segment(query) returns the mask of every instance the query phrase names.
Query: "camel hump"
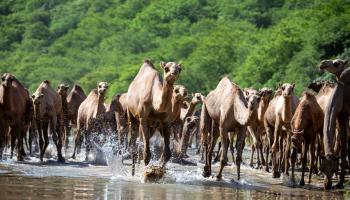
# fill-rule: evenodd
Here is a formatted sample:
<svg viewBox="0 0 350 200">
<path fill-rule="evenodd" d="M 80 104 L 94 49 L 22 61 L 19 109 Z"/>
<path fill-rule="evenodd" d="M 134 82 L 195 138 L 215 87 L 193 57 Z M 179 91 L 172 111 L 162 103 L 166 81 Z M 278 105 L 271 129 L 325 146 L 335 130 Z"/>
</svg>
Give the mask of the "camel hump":
<svg viewBox="0 0 350 200">
<path fill-rule="evenodd" d="M 50 81 L 48 80 L 44 80 L 43 83 L 48 84 L 50 84 Z"/>
<path fill-rule="evenodd" d="M 302 98 L 303 97 L 308 99 L 315 98 L 315 97 L 312 93 L 308 91 L 304 91 L 302 94 Z"/>
<path fill-rule="evenodd" d="M 151 60 L 149 59 L 145 59 L 144 62 L 144 64 L 146 64 L 152 67 L 153 69 L 154 67 L 154 66 Z"/>
</svg>

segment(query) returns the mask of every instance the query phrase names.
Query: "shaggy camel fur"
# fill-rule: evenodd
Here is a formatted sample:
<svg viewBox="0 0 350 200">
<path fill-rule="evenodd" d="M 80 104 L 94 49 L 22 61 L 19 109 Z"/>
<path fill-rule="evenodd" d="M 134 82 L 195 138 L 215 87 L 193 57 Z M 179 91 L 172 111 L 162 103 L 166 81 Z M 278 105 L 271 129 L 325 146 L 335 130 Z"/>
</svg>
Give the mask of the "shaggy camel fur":
<svg viewBox="0 0 350 200">
<path fill-rule="evenodd" d="M 216 177 L 221 180 L 222 176 L 222 171 L 227 162 L 228 138 L 228 132 L 235 132 L 237 135 L 236 149 L 237 149 L 236 163 L 237 169 L 238 179 L 240 179 L 240 164 L 242 160 L 242 156 L 243 146 L 246 134 L 246 126 L 250 124 L 256 109 L 257 110 L 260 99 L 260 95 L 253 95 L 246 100 L 242 91 L 238 86 L 234 84 L 225 76 L 219 83 L 215 90 L 211 91 L 206 97 L 202 107 L 200 126 L 200 130 L 203 140 L 203 146 L 205 150 L 205 157 L 206 161 L 203 173 L 203 177 L 209 177 L 211 174 L 211 169 L 212 153 L 216 143 L 217 138 L 221 136 L 222 152 L 220 162 L 220 168 Z M 210 136 L 210 144 L 208 147 L 208 136 Z"/>
<path fill-rule="evenodd" d="M 164 150 L 162 159 L 163 161 L 163 167 L 171 156 L 169 144 L 170 131 L 169 130 L 169 120 L 172 108 L 172 100 L 174 85 L 175 82 L 179 77 L 181 70 L 181 65 L 174 62 L 169 62 L 167 63 L 161 62 L 160 66 L 164 71 L 164 81 L 150 60 L 145 60 L 138 73 L 130 85 L 127 94 L 127 108 L 129 123 L 129 129 L 131 137 L 131 147 L 133 158 L 133 168 L 132 172 L 134 175 L 136 152 L 136 140 L 138 131 L 134 130 L 135 125 L 138 121 L 144 144 L 143 156 L 145 165 L 148 165 L 151 157 L 149 140 L 157 127 L 158 127 L 164 138 Z"/>
</svg>

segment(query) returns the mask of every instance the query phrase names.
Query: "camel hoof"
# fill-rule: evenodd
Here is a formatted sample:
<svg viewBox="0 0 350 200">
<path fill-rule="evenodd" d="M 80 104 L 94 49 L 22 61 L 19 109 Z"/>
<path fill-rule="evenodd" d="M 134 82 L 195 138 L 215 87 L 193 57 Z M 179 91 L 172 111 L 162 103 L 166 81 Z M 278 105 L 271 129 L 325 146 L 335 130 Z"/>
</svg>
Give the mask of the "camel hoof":
<svg viewBox="0 0 350 200">
<path fill-rule="evenodd" d="M 221 181 L 222 179 L 222 175 L 220 174 L 221 175 L 217 175 L 216 178 L 217 181 Z"/>
<path fill-rule="evenodd" d="M 299 184 L 300 186 L 304 186 L 305 184 L 304 180 L 300 180 Z"/>
<path fill-rule="evenodd" d="M 275 171 L 274 170 L 272 177 L 273 178 L 279 178 L 280 177 L 280 173 Z"/>
<path fill-rule="evenodd" d="M 210 177 L 211 173 L 209 170 L 209 168 L 210 167 L 206 166 L 205 165 L 204 170 L 202 174 L 202 176 L 206 178 Z"/>
<path fill-rule="evenodd" d="M 23 156 L 19 156 L 18 158 L 17 156 L 17 161 L 24 161 L 24 160 Z"/>
<path fill-rule="evenodd" d="M 342 182 L 338 182 L 334 187 L 333 185 L 333 189 L 343 189 L 344 187 L 344 186 Z"/>
<path fill-rule="evenodd" d="M 59 158 L 58 156 L 58 162 L 63 163 L 65 163 L 65 157 L 64 159 L 61 155 Z"/>
</svg>

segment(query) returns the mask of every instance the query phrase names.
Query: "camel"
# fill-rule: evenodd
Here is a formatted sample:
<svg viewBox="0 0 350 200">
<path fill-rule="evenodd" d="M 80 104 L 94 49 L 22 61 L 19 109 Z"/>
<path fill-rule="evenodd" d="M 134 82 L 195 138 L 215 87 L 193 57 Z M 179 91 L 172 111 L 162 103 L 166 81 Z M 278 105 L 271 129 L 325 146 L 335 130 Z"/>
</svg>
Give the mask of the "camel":
<svg viewBox="0 0 350 200">
<path fill-rule="evenodd" d="M 114 132 L 118 131 L 117 128 L 116 113 L 121 109 L 120 106 L 120 94 L 116 94 L 112 99 L 111 103 L 107 103 L 103 104 L 105 105 L 106 114 L 105 112 L 105 118 L 107 125 L 107 129 L 109 129 L 108 133 L 109 132 Z"/>
<path fill-rule="evenodd" d="M 77 126 L 77 122 L 78 110 L 80 105 L 86 98 L 86 96 L 83 90 L 79 85 L 75 84 L 74 84 L 71 91 L 70 92 L 66 98 L 67 106 L 68 110 L 67 115 L 68 113 L 68 129 L 66 137 L 65 145 L 66 149 L 68 148 L 69 144 L 69 137 L 71 128 Z"/>
<path fill-rule="evenodd" d="M 322 159 L 321 167 L 321 171 L 325 174 L 324 185 L 325 189 L 332 189 L 332 176 L 337 168 L 337 163 L 338 159 L 334 155 L 334 150 L 333 146 L 336 127 L 336 122 L 338 127 L 338 133 L 340 138 L 341 166 L 339 181 L 335 187 L 338 188 L 344 188 L 345 170 L 346 166 L 347 146 L 347 132 L 349 128 L 350 104 L 350 76 L 348 60 L 334 59 L 336 60 L 324 60 L 319 64 L 319 68 L 328 72 L 336 76 L 336 85 L 331 95 L 326 107 L 323 130 L 323 139 L 325 155 L 325 158 Z"/>
<path fill-rule="evenodd" d="M 68 138 L 70 130 L 69 125 L 70 118 L 69 114 L 69 110 L 68 106 L 67 97 L 69 86 L 68 86 L 64 84 L 60 84 L 57 89 L 57 93 L 58 93 L 61 99 L 62 105 L 62 115 L 63 131 L 64 131 L 62 135 L 64 144 L 62 145 L 66 147 L 66 150 L 68 147 L 68 142 L 69 142 Z"/>
<path fill-rule="evenodd" d="M 202 136 L 203 146 L 205 153 L 205 157 L 206 161 L 203 173 L 203 177 L 209 177 L 211 174 L 211 167 L 212 153 L 219 135 L 221 137 L 222 151 L 220 162 L 220 168 L 216 178 L 221 180 L 222 176 L 222 171 L 227 162 L 228 138 L 228 133 L 233 131 L 237 134 L 236 149 L 236 162 L 238 179 L 240 179 L 240 164 L 242 161 L 242 156 L 243 146 L 246 134 L 246 126 L 250 124 L 253 118 L 255 119 L 254 115 L 260 100 L 260 95 L 252 95 L 246 100 L 242 91 L 238 86 L 233 83 L 225 76 L 218 84 L 217 87 L 206 96 L 202 108 L 200 123 L 200 131 Z M 208 136 L 210 136 L 210 143 L 208 147 Z"/>
<path fill-rule="evenodd" d="M 40 159 L 42 161 L 46 150 L 49 143 L 48 130 L 50 130 L 52 134 L 52 137 L 57 149 L 58 162 L 66 162 L 61 152 L 64 140 L 63 125 L 62 101 L 59 95 L 51 86 L 49 81 L 45 79 L 39 86 L 35 92 L 32 97 L 34 104 L 34 109 L 36 125 L 39 133 Z"/>
<path fill-rule="evenodd" d="M 182 136 L 179 144 L 177 145 L 176 150 L 176 154 L 178 158 L 182 158 L 189 157 L 186 155 L 188 144 L 188 142 L 190 138 L 191 134 L 198 123 L 199 119 L 197 116 L 188 116 L 184 121 L 184 122 L 182 130 Z"/>
<path fill-rule="evenodd" d="M 302 175 L 299 184 L 303 186 L 305 184 L 304 180 L 304 176 L 305 168 L 307 160 L 307 154 L 309 150 L 311 157 L 310 163 L 309 178 L 309 183 L 311 183 L 311 177 L 315 167 L 315 147 L 318 136 L 320 138 L 323 126 L 323 120 L 324 116 L 322 108 L 319 105 L 315 96 L 311 93 L 306 91 L 302 95 L 300 101 L 298 105 L 291 121 L 292 137 L 291 136 L 292 146 L 291 162 L 292 166 L 292 180 L 294 180 L 294 170 L 297 157 L 297 153 L 300 149 L 300 145 L 302 145 Z"/>
<path fill-rule="evenodd" d="M 284 172 L 288 174 L 289 155 L 290 143 L 290 123 L 296 108 L 299 102 L 298 98 L 294 94 L 294 84 L 285 83 L 279 86 L 278 90 L 276 92 L 274 98 L 270 102 L 264 116 L 264 125 L 267 135 L 267 143 L 266 160 L 265 158 L 266 166 L 266 171 L 268 171 L 268 160 L 269 148 L 271 145 L 272 153 L 272 157 L 273 177 L 276 178 L 280 176 L 278 168 L 282 168 L 282 164 L 284 163 Z M 277 153 L 279 147 L 279 161 L 277 158 Z M 280 138 L 280 132 L 284 132 L 283 133 Z M 277 160 L 279 166 L 277 168 Z M 285 143 L 283 146 L 283 142 Z"/>
<path fill-rule="evenodd" d="M 127 93 L 123 93 L 115 96 L 116 100 L 115 120 L 116 122 L 116 129 L 118 133 L 118 136 L 120 144 L 126 149 L 128 145 L 128 140 L 127 142 L 128 136 L 128 126 L 127 109 L 127 105 L 126 101 Z M 135 128 L 135 130 L 137 129 L 139 128 Z"/>
<path fill-rule="evenodd" d="M 134 131 L 135 123 L 138 123 L 140 128 L 140 133 L 142 134 L 144 145 L 143 156 L 145 166 L 149 164 L 151 156 L 149 142 L 149 140 L 154 132 L 155 128 L 158 127 L 164 139 L 164 151 L 162 157 L 162 165 L 165 166 L 166 162 L 170 159 L 171 155 L 169 144 L 170 131 L 169 130 L 169 120 L 172 109 L 172 101 L 174 84 L 179 77 L 182 68 L 181 65 L 174 62 L 170 62 L 166 63 L 162 62 L 159 64 L 164 71 L 164 81 L 150 60 L 145 60 L 138 73 L 130 85 L 127 94 L 127 111 L 129 123 L 129 130 L 131 137 L 131 147 L 133 158 L 133 167 L 132 174 L 134 174 L 135 164 L 137 131 Z"/>
<path fill-rule="evenodd" d="M 88 156 L 91 149 L 92 144 L 92 140 L 91 136 L 92 132 L 96 131 L 100 131 L 104 124 L 104 119 L 106 111 L 104 104 L 104 98 L 108 88 L 108 82 L 99 82 L 97 85 L 97 89 L 93 89 L 87 97 L 81 104 L 78 109 L 77 126 L 78 131 L 75 137 L 75 144 L 73 153 L 72 158 L 75 159 L 77 148 L 81 149 L 80 148 L 82 141 L 82 137 L 85 136 L 86 152 L 86 156 L 85 160 L 88 161 Z"/>
<path fill-rule="evenodd" d="M 30 111 L 32 110 L 32 106 L 28 91 L 18 80 L 15 76 L 9 73 L 5 73 L 1 76 L 0 97 L 0 104 L 2 108 L 2 117 L 1 121 L 2 125 L 0 132 L 2 139 L 4 139 L 10 128 L 11 140 L 11 158 L 13 154 L 13 149 L 17 139 L 17 160 L 22 162 L 25 155 L 23 143 L 23 139 L 30 124 L 31 119 L 32 115 Z M 4 147 L 5 147 L 4 140 L 2 140 L 0 146 L 0 157 L 2 160 L 2 155 Z"/>
<path fill-rule="evenodd" d="M 252 150 L 250 160 L 250 166 L 253 166 L 253 158 L 255 150 L 257 150 L 257 163 L 259 168 L 260 164 L 265 165 L 265 161 L 263 155 L 263 138 L 265 135 L 264 120 L 264 116 L 272 96 L 273 90 L 268 88 L 263 88 L 259 90 L 261 95 L 261 99 L 259 103 L 258 109 L 256 110 L 257 114 L 257 120 L 254 122 L 249 126 L 248 125 L 248 130 L 250 134 L 253 139 Z M 245 90 L 246 97 L 253 94 L 257 94 L 257 91 Z M 260 161 L 261 158 L 261 163 Z"/>
</svg>

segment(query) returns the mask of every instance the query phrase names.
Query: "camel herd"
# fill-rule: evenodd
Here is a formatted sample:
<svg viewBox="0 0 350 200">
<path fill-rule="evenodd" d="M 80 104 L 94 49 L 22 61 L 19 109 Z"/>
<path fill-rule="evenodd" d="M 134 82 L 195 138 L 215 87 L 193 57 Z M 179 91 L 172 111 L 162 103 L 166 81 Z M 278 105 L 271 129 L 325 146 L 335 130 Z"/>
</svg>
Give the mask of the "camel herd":
<svg viewBox="0 0 350 200">
<path fill-rule="evenodd" d="M 304 175 L 307 163 L 309 160 L 309 184 L 313 173 L 324 173 L 324 189 L 332 189 L 332 174 L 339 173 L 339 181 L 335 188 L 343 188 L 346 168 L 350 166 L 349 118 L 350 110 L 350 75 L 347 60 L 323 60 L 318 67 L 335 75 L 336 79 L 335 83 L 327 81 L 311 83 L 299 99 L 294 93 L 295 84 L 288 83 L 280 84 L 275 91 L 269 88 L 256 89 L 250 88 L 242 89 L 227 77 L 222 78 L 215 89 L 205 97 L 199 93 L 192 94 L 192 100 L 185 86 L 175 84 L 181 74 L 182 66 L 176 62 L 160 63 L 163 73 L 162 77 L 150 60 L 145 60 L 138 73 L 125 93 L 115 95 L 109 105 L 104 101 L 109 83 L 100 81 L 87 97 L 80 86 L 74 85 L 70 92 L 67 85 L 61 83 L 55 91 L 48 80 L 43 81 L 32 96 L 15 76 L 9 73 L 2 73 L 0 91 L 0 159 L 6 147 L 10 149 L 12 158 L 15 148 L 18 161 L 23 161 L 26 155 L 26 149 L 32 154 L 37 151 L 42 162 L 51 137 L 57 149 L 57 158 L 59 162 L 65 162 L 62 152 L 63 148 L 67 149 L 71 132 L 74 133 L 74 150 L 71 156 L 74 160 L 80 152 L 85 140 L 86 160 L 90 151 L 94 148 L 92 137 L 93 133 L 105 135 L 114 134 L 119 145 L 129 152 L 132 163 L 132 171 L 134 175 L 136 162 L 142 160 L 146 166 L 151 162 L 151 137 L 158 132 L 164 139 L 163 149 L 160 158 L 162 169 L 170 159 L 185 164 L 188 147 L 194 137 L 200 137 L 199 152 L 204 163 L 203 176 L 208 178 L 213 173 L 211 168 L 213 159 L 221 162 L 216 178 L 222 179 L 222 172 L 228 161 L 228 150 L 230 150 L 236 166 L 238 179 L 240 179 L 240 166 L 242 162 L 242 154 L 247 136 L 252 138 L 250 164 L 272 172 L 272 177 L 277 178 L 282 173 L 288 175 L 291 167 L 291 177 L 294 181 L 295 165 L 301 162 L 302 174 L 299 184 L 304 185 Z M 220 148 L 214 157 L 214 150 L 218 143 Z M 201 110 L 196 112 L 197 104 L 202 104 Z M 137 141 L 142 141 L 141 152 L 139 146 Z M 257 163 L 253 163 L 256 152 Z M 234 137 L 236 142 L 233 147 Z"/>
</svg>

